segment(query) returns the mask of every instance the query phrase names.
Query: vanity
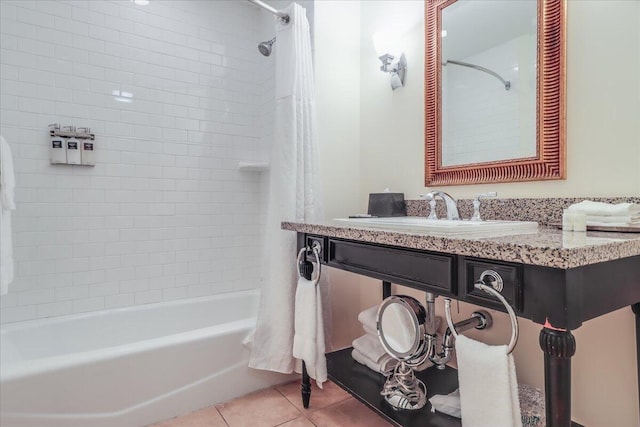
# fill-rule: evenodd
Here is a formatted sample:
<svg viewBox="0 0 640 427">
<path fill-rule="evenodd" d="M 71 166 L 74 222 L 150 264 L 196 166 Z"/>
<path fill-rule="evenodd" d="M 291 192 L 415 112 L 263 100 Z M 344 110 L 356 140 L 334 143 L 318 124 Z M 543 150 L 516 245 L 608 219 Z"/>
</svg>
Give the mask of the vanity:
<svg viewBox="0 0 640 427">
<path fill-rule="evenodd" d="M 613 233 L 605 232 L 565 233 L 554 228 L 540 227 L 537 232 L 493 237 L 450 237 L 424 232 L 362 227 L 331 221 L 325 223 L 304 223 L 282 222 L 282 229 L 297 232 L 298 249 L 317 246 L 321 264 L 382 280 L 383 297 L 390 296 L 393 283 L 488 308 L 505 311 L 502 303 L 474 287 L 474 283 L 485 269 L 498 272 L 504 280 L 502 295 L 514 309 L 518 317 L 529 319 L 541 326 L 539 345 L 544 354 L 546 410 L 547 427 L 579 425 L 571 422 L 571 359 L 577 347 L 572 332 L 586 321 L 630 305 L 640 320 L 640 233 Z M 391 423 L 401 426 L 460 426 L 459 420 L 445 415 L 430 413 L 428 406 L 418 411 L 396 411 L 385 403 L 379 393 L 386 378 L 360 365 L 351 358 L 350 348 L 327 354 L 327 364 L 330 378 Z M 417 375 L 428 385 L 428 395 L 451 393 L 457 386 L 457 373 L 454 369 L 439 370 L 430 368 Z M 303 375 L 303 400 L 309 398 L 310 390 L 308 378 Z"/>
</svg>

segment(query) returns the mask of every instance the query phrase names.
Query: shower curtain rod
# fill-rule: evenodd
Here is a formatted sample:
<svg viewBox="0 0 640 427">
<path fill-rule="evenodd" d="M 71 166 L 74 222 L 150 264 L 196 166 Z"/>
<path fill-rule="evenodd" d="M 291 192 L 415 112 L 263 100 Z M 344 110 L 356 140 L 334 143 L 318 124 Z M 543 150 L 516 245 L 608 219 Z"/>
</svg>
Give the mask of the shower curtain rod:
<svg viewBox="0 0 640 427">
<path fill-rule="evenodd" d="M 452 60 L 448 60 L 443 63 L 444 66 L 446 66 L 450 63 L 456 65 L 472 68 L 492 75 L 501 81 L 505 85 L 505 90 L 509 90 L 511 86 L 510 82 L 504 79 L 497 73 L 484 67 L 469 63 L 460 61 Z"/>
<path fill-rule="evenodd" d="M 288 23 L 290 18 L 287 14 L 279 11 L 263 2 L 259 0 L 247 0 L 250 2 L 262 8 L 272 14 L 277 16 L 283 23 Z"/>
</svg>

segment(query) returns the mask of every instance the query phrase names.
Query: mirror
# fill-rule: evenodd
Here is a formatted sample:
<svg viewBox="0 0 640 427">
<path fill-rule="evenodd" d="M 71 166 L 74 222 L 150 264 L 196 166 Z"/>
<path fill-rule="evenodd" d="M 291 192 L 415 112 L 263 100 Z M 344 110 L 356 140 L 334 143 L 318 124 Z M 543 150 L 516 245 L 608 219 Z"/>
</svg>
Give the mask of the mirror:
<svg viewBox="0 0 640 427">
<path fill-rule="evenodd" d="M 555 179 L 565 179 L 564 49 L 565 1 L 561 0 L 518 1 L 426 0 L 425 15 L 426 40 L 425 47 L 425 186 Z"/>
<path fill-rule="evenodd" d="M 424 307 L 413 297 L 399 295 L 386 298 L 379 308 L 377 321 L 378 335 L 383 346 L 390 355 L 398 360 L 408 362 L 423 355 L 422 349 L 424 345 L 424 323 L 426 319 L 426 313 Z"/>
<path fill-rule="evenodd" d="M 427 390 L 425 384 L 415 376 L 412 365 L 416 366 L 423 362 L 427 349 L 425 342 L 425 332 L 426 310 L 417 300 L 409 296 L 401 295 L 387 297 L 381 304 L 377 314 L 377 332 L 384 349 L 393 357 L 400 361 L 392 373 L 387 378 L 380 393 L 393 409 L 412 410 L 418 410 L 426 406 L 426 396 Z"/>
</svg>

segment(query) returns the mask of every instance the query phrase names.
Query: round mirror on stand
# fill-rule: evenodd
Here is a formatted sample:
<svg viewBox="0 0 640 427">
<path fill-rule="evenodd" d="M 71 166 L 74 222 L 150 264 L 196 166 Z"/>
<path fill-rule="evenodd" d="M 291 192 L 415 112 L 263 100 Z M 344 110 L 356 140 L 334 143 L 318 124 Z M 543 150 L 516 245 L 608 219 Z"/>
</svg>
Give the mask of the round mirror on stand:
<svg viewBox="0 0 640 427">
<path fill-rule="evenodd" d="M 378 310 L 377 319 L 377 332 L 383 347 L 391 356 L 400 362 L 388 377 L 381 393 L 385 399 L 394 409 L 415 410 L 421 409 L 426 403 L 426 387 L 424 383 L 415 377 L 414 368 L 425 361 L 427 350 L 424 327 L 426 318 L 425 308 L 415 299 L 409 296 L 395 295 L 385 299 Z"/>
</svg>

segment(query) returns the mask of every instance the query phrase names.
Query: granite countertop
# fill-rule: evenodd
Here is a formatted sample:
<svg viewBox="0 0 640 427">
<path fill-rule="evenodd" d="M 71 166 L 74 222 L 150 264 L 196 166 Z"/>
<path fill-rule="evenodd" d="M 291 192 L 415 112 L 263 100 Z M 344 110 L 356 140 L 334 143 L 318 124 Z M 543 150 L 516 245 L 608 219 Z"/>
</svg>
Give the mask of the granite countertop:
<svg viewBox="0 0 640 427">
<path fill-rule="evenodd" d="M 534 265 L 566 269 L 623 258 L 640 255 L 640 233 L 592 232 L 563 232 L 559 230 L 540 226 L 537 233 L 512 235 L 496 237 L 444 237 L 436 235 L 411 231 L 395 231 L 339 224 L 331 221 L 320 223 L 282 222 L 282 229 L 299 232 L 364 242 L 468 256 Z"/>
</svg>

